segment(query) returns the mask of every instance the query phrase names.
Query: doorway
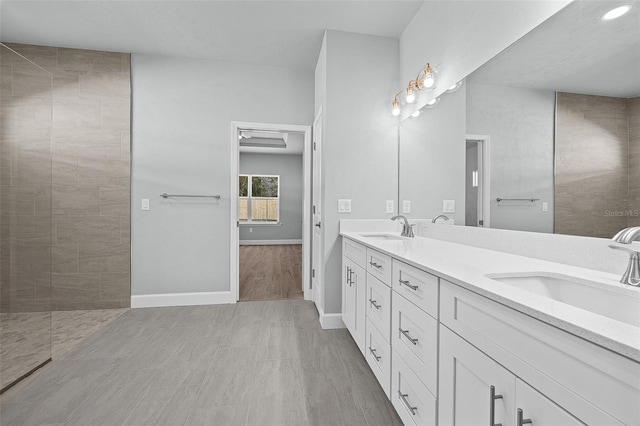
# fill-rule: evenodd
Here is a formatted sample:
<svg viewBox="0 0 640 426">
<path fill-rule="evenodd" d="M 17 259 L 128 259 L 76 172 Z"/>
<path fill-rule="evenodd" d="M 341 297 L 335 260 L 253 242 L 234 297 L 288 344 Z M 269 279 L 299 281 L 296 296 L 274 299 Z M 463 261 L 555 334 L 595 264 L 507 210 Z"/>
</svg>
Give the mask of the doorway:
<svg viewBox="0 0 640 426">
<path fill-rule="evenodd" d="M 483 135 L 467 135 L 466 140 L 465 191 L 465 225 L 477 227 L 490 227 L 490 190 L 489 186 L 490 178 L 490 165 L 489 136 Z"/>
<path fill-rule="evenodd" d="M 311 298 L 310 281 L 310 203 L 311 169 L 310 164 L 311 126 L 232 122 L 231 174 L 231 290 L 237 301 Z"/>
</svg>

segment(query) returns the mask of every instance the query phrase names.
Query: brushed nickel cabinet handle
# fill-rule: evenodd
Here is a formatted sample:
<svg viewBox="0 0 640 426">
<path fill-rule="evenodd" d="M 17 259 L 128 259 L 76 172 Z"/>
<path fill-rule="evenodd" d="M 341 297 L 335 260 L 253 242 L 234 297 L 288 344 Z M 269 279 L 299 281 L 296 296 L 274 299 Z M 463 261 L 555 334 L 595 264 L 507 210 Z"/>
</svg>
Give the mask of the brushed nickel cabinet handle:
<svg viewBox="0 0 640 426">
<path fill-rule="evenodd" d="M 376 361 L 381 361 L 379 360 L 383 357 L 376 354 L 376 349 L 372 349 L 370 345 L 369 347 L 369 350 L 371 354 L 372 354 Z"/>
<path fill-rule="evenodd" d="M 404 330 L 401 328 L 399 328 L 399 330 L 413 345 L 417 345 L 418 339 L 412 338 L 410 335 L 408 330 Z"/>
<path fill-rule="evenodd" d="M 381 307 L 381 305 L 378 305 L 376 302 L 376 300 L 369 299 L 370 304 L 377 309 L 380 309 Z"/>
<path fill-rule="evenodd" d="M 491 385 L 490 388 L 490 413 L 489 426 L 502 426 L 502 424 L 500 423 L 495 424 L 495 400 L 498 399 L 503 399 L 503 395 L 496 395 L 495 390 L 495 386 Z"/>
<path fill-rule="evenodd" d="M 522 426 L 525 424 L 531 424 L 533 423 L 531 419 L 524 419 L 523 410 L 519 408 L 517 410 L 517 426 Z"/>
<path fill-rule="evenodd" d="M 378 269 L 382 268 L 382 265 L 380 265 L 374 262 L 369 262 L 370 265 Z"/>
<path fill-rule="evenodd" d="M 399 279 L 399 283 L 402 285 L 404 285 L 411 289 L 415 291 L 419 288 L 417 287 L 419 286 L 413 285 L 412 286 L 408 280 L 405 280 Z"/>
<path fill-rule="evenodd" d="M 407 408 L 408 408 L 412 415 L 416 416 L 417 407 L 413 407 L 409 402 L 407 398 L 408 396 L 408 394 L 403 394 L 399 389 L 398 394 L 399 396 Z"/>
</svg>

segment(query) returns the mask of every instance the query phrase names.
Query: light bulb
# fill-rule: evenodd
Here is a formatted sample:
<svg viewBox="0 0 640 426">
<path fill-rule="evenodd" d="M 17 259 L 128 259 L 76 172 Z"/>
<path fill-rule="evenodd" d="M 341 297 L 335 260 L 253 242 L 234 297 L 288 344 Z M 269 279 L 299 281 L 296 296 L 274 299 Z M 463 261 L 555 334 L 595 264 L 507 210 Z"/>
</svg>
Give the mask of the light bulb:
<svg viewBox="0 0 640 426">
<path fill-rule="evenodd" d="M 421 113 L 421 110 L 417 110 L 410 115 L 414 118 L 418 117 Z"/>
<path fill-rule="evenodd" d="M 414 102 L 416 98 L 414 93 L 412 91 L 411 93 L 407 93 L 406 98 L 405 96 L 405 101 L 409 104 L 413 103 Z"/>
<path fill-rule="evenodd" d="M 440 99 L 439 97 L 437 98 L 435 98 L 428 102 L 425 106 L 428 108 L 432 108 L 434 107 L 439 103 Z"/>
<path fill-rule="evenodd" d="M 462 80 L 449 87 L 446 92 L 449 93 L 451 93 L 457 91 L 462 85 L 463 81 Z"/>
<path fill-rule="evenodd" d="M 631 8 L 631 6 L 629 5 L 625 5 L 613 9 L 609 11 L 605 14 L 603 15 L 602 20 L 612 20 L 622 16 L 628 12 Z"/>
<path fill-rule="evenodd" d="M 422 83 L 422 84 L 425 89 L 429 89 L 433 88 L 435 84 L 435 80 L 433 76 L 434 75 L 429 75 L 425 77 Z"/>
</svg>

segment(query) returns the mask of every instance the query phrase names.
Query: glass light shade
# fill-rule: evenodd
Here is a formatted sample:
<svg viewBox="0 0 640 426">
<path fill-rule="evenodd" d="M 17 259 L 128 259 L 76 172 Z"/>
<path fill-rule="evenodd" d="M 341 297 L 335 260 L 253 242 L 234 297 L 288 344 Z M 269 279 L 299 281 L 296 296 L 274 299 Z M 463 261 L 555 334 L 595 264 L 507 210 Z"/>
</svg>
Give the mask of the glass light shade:
<svg viewBox="0 0 640 426">
<path fill-rule="evenodd" d="M 462 80 L 449 87 L 446 92 L 448 93 L 452 93 L 458 90 L 462 85 L 463 81 Z"/>
<path fill-rule="evenodd" d="M 406 97 L 405 98 L 406 103 L 410 104 L 414 102 L 415 102 L 416 98 L 414 93 L 412 92 L 414 91 L 409 92 L 408 90 Z"/>
<path fill-rule="evenodd" d="M 605 14 L 603 15 L 602 19 L 605 20 L 610 20 L 615 19 L 622 16 L 628 12 L 631 8 L 631 6 L 629 5 L 625 5 L 623 6 L 617 7 L 609 11 Z"/>
<path fill-rule="evenodd" d="M 430 75 L 426 75 L 422 82 L 422 85 L 425 90 L 427 90 L 431 89 L 435 87 L 435 79 L 433 74 L 428 74 Z"/>
<path fill-rule="evenodd" d="M 439 102 L 440 100 L 439 96 L 438 98 L 435 98 L 428 102 L 425 106 L 427 108 L 432 108 L 436 106 Z"/>
<path fill-rule="evenodd" d="M 392 104 L 392 115 L 395 116 L 399 116 L 400 112 L 400 106 L 398 101 L 397 100 L 393 100 L 395 101 Z"/>
</svg>

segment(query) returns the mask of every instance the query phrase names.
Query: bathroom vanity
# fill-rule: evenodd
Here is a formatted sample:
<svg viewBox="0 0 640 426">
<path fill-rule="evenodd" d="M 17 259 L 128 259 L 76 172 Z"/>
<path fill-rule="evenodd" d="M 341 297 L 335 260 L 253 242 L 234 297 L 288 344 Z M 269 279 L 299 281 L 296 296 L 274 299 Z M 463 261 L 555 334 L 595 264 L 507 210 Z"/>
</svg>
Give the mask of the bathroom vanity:
<svg viewBox="0 0 640 426">
<path fill-rule="evenodd" d="M 613 274 L 422 237 L 404 238 L 393 232 L 343 232 L 343 284 L 343 320 L 405 425 L 561 425 L 640 425 L 640 289 L 619 284 Z"/>
</svg>

